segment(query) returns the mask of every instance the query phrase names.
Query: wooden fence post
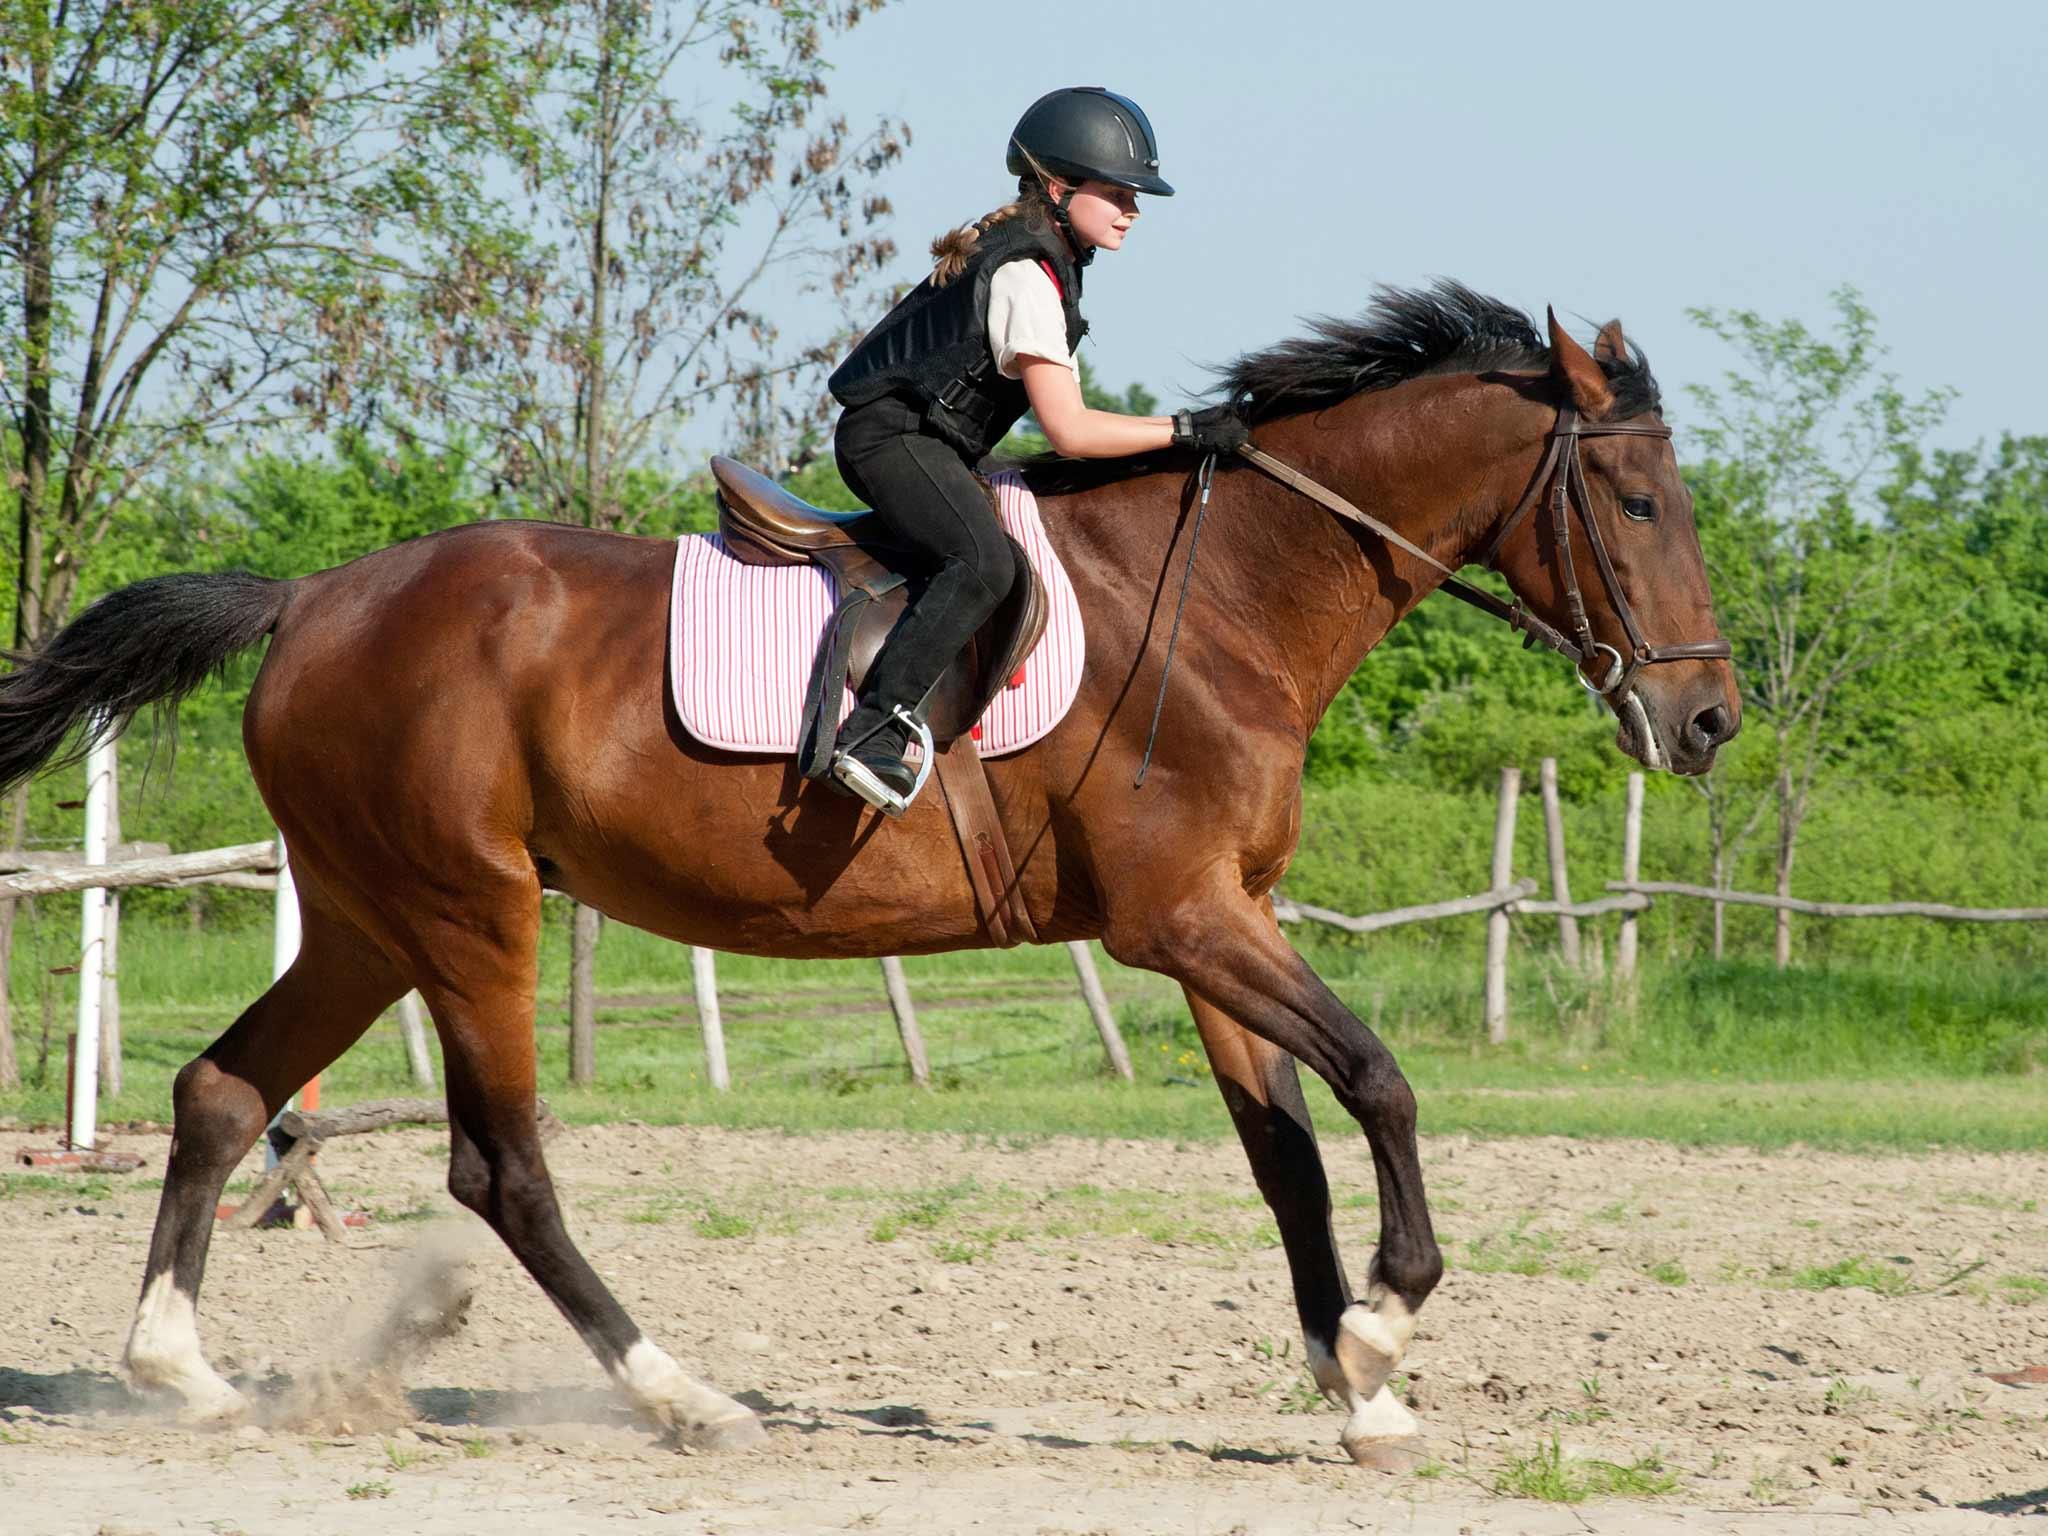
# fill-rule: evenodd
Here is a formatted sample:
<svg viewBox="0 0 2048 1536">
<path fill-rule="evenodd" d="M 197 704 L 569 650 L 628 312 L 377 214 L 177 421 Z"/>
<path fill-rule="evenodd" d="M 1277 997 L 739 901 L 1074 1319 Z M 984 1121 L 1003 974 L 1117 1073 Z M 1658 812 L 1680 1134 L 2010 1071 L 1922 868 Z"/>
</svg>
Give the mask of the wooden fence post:
<svg viewBox="0 0 2048 1536">
<path fill-rule="evenodd" d="M 1556 758 L 1546 757 L 1541 760 L 1539 777 L 1542 808 L 1545 822 L 1547 851 L 1553 898 L 1561 906 L 1571 901 L 1566 860 L 1566 848 L 1558 787 Z M 1560 955 L 1565 966 L 1576 971 L 1582 968 L 1578 920 L 1567 911 L 1559 911 L 1558 918 Z"/>
<path fill-rule="evenodd" d="M 1485 980 L 1485 1020 L 1490 1042 L 1498 1044 L 1508 1039 L 1507 1016 L 1506 967 L 1511 920 L 1504 905 L 1489 912 Z M 1513 846 L 1520 778 L 1518 766 L 1504 766 L 1500 776 L 1490 885 L 1495 891 L 1511 885 L 1513 878 Z"/>
<path fill-rule="evenodd" d="M 1638 771 L 1628 775 L 1622 866 L 1623 882 L 1632 884 L 1639 880 L 1645 776 Z M 1616 980 L 1632 984 L 1636 975 L 1638 942 L 1638 913 L 1631 911 L 1622 916 L 1615 965 Z"/>
<path fill-rule="evenodd" d="M 415 1085 L 430 1090 L 435 1086 L 433 1068 L 427 1045 L 421 997 L 417 991 L 410 991 L 398 1003 L 399 1023 Z"/>
<path fill-rule="evenodd" d="M 1134 1081 L 1134 1072 L 1126 1047 L 1109 1006 L 1089 944 L 1084 941 L 1069 941 L 1067 949 L 1081 984 L 1083 995 L 1113 1071 L 1125 1082 Z"/>
<path fill-rule="evenodd" d="M 719 1092 L 730 1091 L 730 1082 L 716 981 L 714 951 L 700 946 L 691 946 L 694 994 L 705 1052 L 707 1076 L 712 1088 Z"/>
<path fill-rule="evenodd" d="M 570 1049 L 569 1077 L 572 1084 L 591 1084 L 595 1078 L 595 959 L 602 918 L 598 910 L 578 902 L 572 906 L 569 1013 Z"/>
<path fill-rule="evenodd" d="M 908 1061 L 913 1082 L 920 1088 L 930 1089 L 930 1070 L 926 1049 L 914 1009 L 901 959 L 892 955 L 879 958 L 891 1011 Z"/>
</svg>

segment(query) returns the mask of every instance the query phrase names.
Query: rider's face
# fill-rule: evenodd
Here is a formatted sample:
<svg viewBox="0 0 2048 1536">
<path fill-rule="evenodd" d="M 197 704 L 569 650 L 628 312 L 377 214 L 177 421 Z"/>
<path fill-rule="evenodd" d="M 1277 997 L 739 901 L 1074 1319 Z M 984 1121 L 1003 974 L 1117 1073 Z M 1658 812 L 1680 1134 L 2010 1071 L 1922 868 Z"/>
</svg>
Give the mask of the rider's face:
<svg viewBox="0 0 2048 1536">
<path fill-rule="evenodd" d="M 1082 183 L 1075 193 L 1068 209 L 1069 219 L 1077 240 L 1086 245 L 1114 251 L 1122 245 L 1127 231 L 1139 214 L 1137 194 L 1128 189 L 1091 179 Z"/>
</svg>

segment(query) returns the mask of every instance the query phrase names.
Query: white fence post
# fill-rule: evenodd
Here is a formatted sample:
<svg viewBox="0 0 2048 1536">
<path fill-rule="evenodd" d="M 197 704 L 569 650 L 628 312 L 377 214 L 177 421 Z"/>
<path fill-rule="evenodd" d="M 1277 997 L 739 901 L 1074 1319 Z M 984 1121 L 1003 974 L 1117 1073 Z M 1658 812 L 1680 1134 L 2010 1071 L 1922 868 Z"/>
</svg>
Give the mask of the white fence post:
<svg viewBox="0 0 2048 1536">
<path fill-rule="evenodd" d="M 1489 1041 L 1498 1044 L 1508 1039 L 1506 973 L 1510 920 L 1506 907 L 1495 907 L 1489 914 L 1485 975 L 1485 1019 Z M 1498 891 L 1512 884 L 1513 847 L 1520 777 L 1518 766 L 1505 766 L 1500 775 L 1491 874 L 1492 889 Z"/>
<path fill-rule="evenodd" d="M 104 941 L 107 891 L 95 886 L 83 891 L 76 1034 L 71 1085 L 71 1137 L 74 1150 L 93 1150 L 96 1144 L 100 1051 L 100 1034 L 105 965 Z M 110 735 L 95 742 L 86 760 L 84 856 L 87 865 L 104 865 L 108 858 L 108 798 L 111 790 L 113 745 Z"/>
<path fill-rule="evenodd" d="M 1628 775 L 1623 852 L 1623 882 L 1631 885 L 1639 879 L 1645 776 L 1638 771 Z M 1638 914 L 1632 911 L 1623 915 L 1619 933 L 1615 969 L 1617 981 L 1632 982 L 1636 975 L 1638 942 Z"/>
<path fill-rule="evenodd" d="M 297 958 L 302 938 L 300 910 L 286 846 L 281 833 L 276 840 L 277 881 L 274 898 L 273 953 L 273 980 L 282 977 Z M 278 1165 L 279 1157 L 268 1131 L 276 1126 L 275 1117 L 265 1133 L 264 1150 L 266 1171 Z M 297 1106 L 299 1095 L 295 1092 L 286 1102 L 284 1109 Z"/>
<path fill-rule="evenodd" d="M 716 981 L 714 951 L 700 946 L 691 946 L 694 994 L 703 1040 L 708 1078 L 713 1089 L 720 1092 L 729 1091 L 730 1082 Z"/>
<path fill-rule="evenodd" d="M 410 991 L 400 999 L 398 1006 L 399 1024 L 415 1085 L 430 1090 L 436 1085 L 426 1038 L 422 1001 L 418 991 Z"/>
</svg>

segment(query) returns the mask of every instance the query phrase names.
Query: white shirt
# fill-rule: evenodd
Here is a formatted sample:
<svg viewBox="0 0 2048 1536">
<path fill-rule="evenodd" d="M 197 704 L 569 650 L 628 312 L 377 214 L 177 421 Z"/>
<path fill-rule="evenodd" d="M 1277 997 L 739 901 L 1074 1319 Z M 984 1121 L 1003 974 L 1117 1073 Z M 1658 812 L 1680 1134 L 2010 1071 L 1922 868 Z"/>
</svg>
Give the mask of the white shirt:
<svg viewBox="0 0 2048 1536">
<path fill-rule="evenodd" d="M 1009 379 L 1020 379 L 1022 357 L 1038 357 L 1077 370 L 1076 359 L 1066 343 L 1066 321 L 1060 294 L 1052 278 L 1036 260 L 1018 259 L 1004 263 L 991 279 L 986 320 L 990 348 L 1000 374 Z"/>
</svg>

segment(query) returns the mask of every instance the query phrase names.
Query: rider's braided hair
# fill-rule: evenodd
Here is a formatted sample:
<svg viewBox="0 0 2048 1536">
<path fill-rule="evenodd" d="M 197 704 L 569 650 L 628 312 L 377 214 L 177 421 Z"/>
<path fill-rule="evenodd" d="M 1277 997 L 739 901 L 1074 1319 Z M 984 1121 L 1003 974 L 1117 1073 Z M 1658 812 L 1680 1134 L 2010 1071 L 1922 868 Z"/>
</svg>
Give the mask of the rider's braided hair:
<svg viewBox="0 0 2048 1536">
<path fill-rule="evenodd" d="M 948 230 L 933 240 L 930 250 L 935 263 L 931 278 L 934 287 L 944 287 L 963 271 L 983 231 L 1021 214 L 1049 219 L 1053 209 L 1042 182 L 1037 176 L 1027 174 L 1019 178 L 1017 198 L 986 214 L 972 224 Z"/>
</svg>

